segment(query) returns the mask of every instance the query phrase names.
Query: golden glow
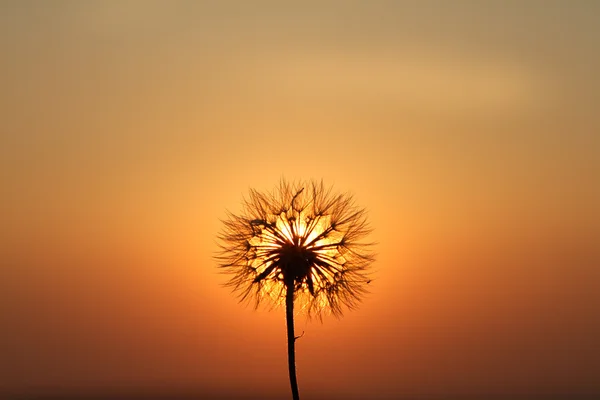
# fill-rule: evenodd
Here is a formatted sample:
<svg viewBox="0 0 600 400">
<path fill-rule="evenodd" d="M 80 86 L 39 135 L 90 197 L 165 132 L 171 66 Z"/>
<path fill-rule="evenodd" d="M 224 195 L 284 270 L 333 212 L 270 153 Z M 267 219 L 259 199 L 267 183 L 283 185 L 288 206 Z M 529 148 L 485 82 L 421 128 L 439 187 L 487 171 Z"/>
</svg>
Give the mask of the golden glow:
<svg viewBox="0 0 600 400">
<path fill-rule="evenodd" d="M 392 398 L 432 396 L 438 388 L 445 398 L 490 391 L 512 392 L 600 393 L 600 245 L 600 115 L 598 111 L 600 56 L 600 2 L 436 1 L 320 2 L 318 8 L 306 2 L 131 1 L 0 2 L 1 93 L 0 176 L 0 321 L 0 389 L 29 399 L 28 388 L 73 387 L 83 391 L 110 387 L 211 387 L 226 399 L 251 389 L 257 398 L 283 398 L 288 393 L 270 378 L 285 373 L 281 364 L 282 312 L 254 312 L 221 287 L 228 277 L 217 272 L 212 257 L 219 249 L 214 240 L 227 210 L 238 210 L 245 188 L 270 188 L 280 178 L 318 178 L 352 192 L 368 210 L 378 254 L 377 274 L 359 311 L 340 323 L 297 325 L 303 359 L 300 375 L 310 393 L 352 392 L 356 398 L 370 398 L 375 390 Z"/>
<path fill-rule="evenodd" d="M 323 258 L 329 260 L 335 260 L 335 264 L 342 265 L 347 261 L 342 254 L 339 244 L 343 236 L 341 232 L 331 229 L 324 235 L 330 225 L 331 215 L 319 215 L 311 219 L 305 209 L 298 213 L 296 218 L 289 218 L 287 213 L 283 212 L 276 216 L 275 226 L 278 233 L 282 235 L 289 244 L 303 243 L 305 248 L 313 251 Z M 260 297 L 269 297 L 275 306 L 283 305 L 285 301 L 285 286 L 282 279 L 266 280 L 260 288 Z M 303 311 L 307 308 L 310 302 L 317 303 L 316 308 L 323 310 L 327 309 L 327 298 L 321 294 L 313 298 L 309 298 L 307 282 L 302 282 L 302 291 L 298 291 L 295 300 L 295 304 L 298 310 Z M 281 245 L 274 233 L 264 228 L 249 241 L 249 245 L 262 247 L 266 249 L 276 249 Z M 251 265 L 256 268 L 259 275 L 272 265 L 273 261 L 265 262 L 267 255 L 252 260 Z M 334 284 L 334 275 L 318 275 L 315 269 L 311 269 L 311 280 L 316 283 L 326 277 L 328 283 Z"/>
</svg>

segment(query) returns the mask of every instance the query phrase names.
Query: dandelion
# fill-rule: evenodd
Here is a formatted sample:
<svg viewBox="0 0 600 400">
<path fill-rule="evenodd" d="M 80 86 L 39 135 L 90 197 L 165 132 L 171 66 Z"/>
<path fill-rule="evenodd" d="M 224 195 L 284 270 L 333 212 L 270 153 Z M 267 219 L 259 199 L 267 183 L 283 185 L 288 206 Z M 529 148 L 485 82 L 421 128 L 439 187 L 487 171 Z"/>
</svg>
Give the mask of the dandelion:
<svg viewBox="0 0 600 400">
<path fill-rule="evenodd" d="M 371 249 L 372 243 L 362 242 L 371 230 L 367 223 L 365 210 L 356 206 L 350 194 L 334 194 L 331 188 L 326 188 L 322 181 L 297 182 L 291 183 L 283 180 L 273 192 L 267 193 L 251 190 L 248 198 L 244 199 L 242 212 L 238 215 L 230 213 L 218 238 L 221 250 L 216 258 L 222 271 L 231 276 L 227 283 L 243 302 L 251 302 L 257 307 L 264 304 L 270 307 L 285 306 L 286 312 L 289 377 L 294 400 L 299 399 L 295 362 L 294 307 L 320 319 L 328 313 L 340 318 L 345 309 L 353 309 L 366 291 L 366 285 L 370 280 L 368 270 L 374 259 Z"/>
</svg>

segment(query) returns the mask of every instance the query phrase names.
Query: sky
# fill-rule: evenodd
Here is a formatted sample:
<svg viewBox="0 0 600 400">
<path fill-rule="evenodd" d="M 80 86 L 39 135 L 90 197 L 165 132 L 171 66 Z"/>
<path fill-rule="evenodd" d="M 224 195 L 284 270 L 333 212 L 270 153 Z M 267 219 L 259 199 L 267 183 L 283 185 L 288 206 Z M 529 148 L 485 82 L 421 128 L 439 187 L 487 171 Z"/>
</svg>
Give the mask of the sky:
<svg viewBox="0 0 600 400">
<path fill-rule="evenodd" d="M 600 3 L 593 1 L 328 1 L 296 3 L 268 1 L 9 1 L 0 2 L 0 345 L 0 397 L 19 398 L 36 395 L 151 394 L 276 398 L 289 397 L 284 311 L 246 308 L 224 287 L 214 259 L 217 235 L 228 210 L 238 212 L 249 189 L 272 190 L 281 179 L 320 179 L 340 192 L 352 192 L 357 203 L 367 209 L 377 253 L 372 284 L 359 309 L 319 323 L 297 314 L 297 374 L 303 399 L 471 398 L 589 396 L 600 393 L 600 118 L 597 107 L 600 102 Z"/>
</svg>

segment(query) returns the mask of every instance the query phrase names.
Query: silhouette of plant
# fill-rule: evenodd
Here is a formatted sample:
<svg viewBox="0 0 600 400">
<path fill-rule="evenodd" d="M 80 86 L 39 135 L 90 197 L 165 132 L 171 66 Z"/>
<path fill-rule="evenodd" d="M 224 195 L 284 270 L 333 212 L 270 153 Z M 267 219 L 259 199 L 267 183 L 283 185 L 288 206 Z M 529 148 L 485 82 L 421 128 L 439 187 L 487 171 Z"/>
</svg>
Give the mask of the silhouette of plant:
<svg viewBox="0 0 600 400">
<path fill-rule="evenodd" d="M 226 285 L 239 295 L 241 301 L 251 301 L 257 307 L 264 303 L 272 307 L 285 304 L 287 328 L 289 377 L 294 400 L 299 400 L 295 366 L 294 304 L 310 316 L 317 316 L 321 321 L 324 314 L 332 314 L 339 318 L 345 308 L 352 309 L 357 305 L 369 281 L 368 270 L 374 258 L 371 248 L 372 243 L 361 242 L 370 232 L 364 209 L 357 208 L 350 194 L 335 194 L 321 182 L 312 181 L 289 183 L 283 179 L 272 193 L 262 193 L 252 189 L 248 198 L 244 199 L 242 214 L 236 215 L 228 212 L 228 219 L 223 221 L 224 227 L 218 237 L 221 250 L 216 257 L 222 272 L 232 275 Z"/>
</svg>

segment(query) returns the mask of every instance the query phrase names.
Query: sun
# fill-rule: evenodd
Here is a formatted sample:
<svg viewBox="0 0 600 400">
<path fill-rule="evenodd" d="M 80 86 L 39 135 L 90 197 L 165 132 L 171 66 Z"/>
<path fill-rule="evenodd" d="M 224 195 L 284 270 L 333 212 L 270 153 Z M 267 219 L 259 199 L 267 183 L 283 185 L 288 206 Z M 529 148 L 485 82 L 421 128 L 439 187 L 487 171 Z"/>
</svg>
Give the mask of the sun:
<svg viewBox="0 0 600 400">
<path fill-rule="evenodd" d="M 327 215 L 314 216 L 305 210 L 296 213 L 287 211 L 268 219 L 276 221 L 268 226 L 260 221 L 253 222 L 259 227 L 256 234 L 249 241 L 249 245 L 256 249 L 255 257 L 252 261 L 252 265 L 258 276 L 268 275 L 277 270 L 277 262 L 287 263 L 288 268 L 296 268 L 294 277 L 298 282 L 297 292 L 307 292 L 314 296 L 316 292 L 333 285 L 337 276 L 341 272 L 346 261 L 340 249 L 343 234 L 331 226 L 331 216 Z M 285 290 L 285 271 L 280 268 L 276 274 L 267 279 L 261 289 L 261 296 L 270 297 L 275 305 L 283 305 L 283 298 L 282 294 Z M 301 311 L 316 301 L 306 296 L 298 296 L 296 303 Z M 313 308 L 323 309 L 328 305 L 324 296 L 319 296 L 317 304 L 313 304 Z M 330 268 L 321 268 L 325 264 Z"/>
</svg>

